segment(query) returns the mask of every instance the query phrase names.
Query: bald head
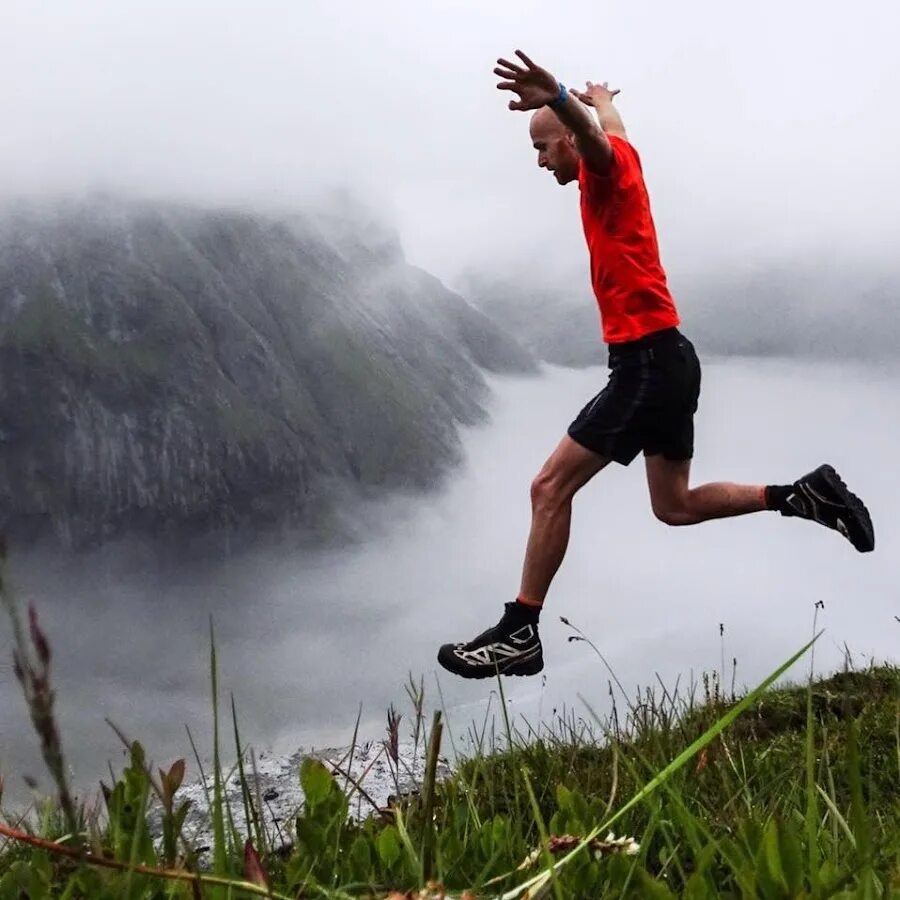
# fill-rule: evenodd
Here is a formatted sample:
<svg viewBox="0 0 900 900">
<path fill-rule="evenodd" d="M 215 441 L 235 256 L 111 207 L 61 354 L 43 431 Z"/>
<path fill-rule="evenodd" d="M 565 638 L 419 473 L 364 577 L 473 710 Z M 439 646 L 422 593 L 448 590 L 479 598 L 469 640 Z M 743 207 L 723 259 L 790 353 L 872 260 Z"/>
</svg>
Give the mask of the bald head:
<svg viewBox="0 0 900 900">
<path fill-rule="evenodd" d="M 547 107 L 543 107 L 535 112 L 530 121 L 530 135 L 534 146 L 538 153 L 538 165 L 551 171 L 562 186 L 578 178 L 579 157 L 575 149 L 574 135 L 563 124 L 552 110 Z"/>
<path fill-rule="evenodd" d="M 555 113 L 548 107 L 543 107 L 534 112 L 530 122 L 530 131 L 533 141 L 537 135 L 544 137 L 557 137 L 562 136 L 568 133 L 568 129 L 564 126 Z"/>
</svg>

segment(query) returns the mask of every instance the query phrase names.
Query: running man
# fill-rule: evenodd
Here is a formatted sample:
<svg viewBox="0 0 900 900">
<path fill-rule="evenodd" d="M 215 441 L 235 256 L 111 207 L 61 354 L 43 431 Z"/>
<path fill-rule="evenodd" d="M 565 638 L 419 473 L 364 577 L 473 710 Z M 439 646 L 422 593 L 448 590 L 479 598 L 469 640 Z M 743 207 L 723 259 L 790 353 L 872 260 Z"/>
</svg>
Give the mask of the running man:
<svg viewBox="0 0 900 900">
<path fill-rule="evenodd" d="M 561 186 L 578 181 L 582 222 L 590 258 L 590 274 L 600 313 L 603 339 L 609 346 L 609 379 L 604 389 L 585 405 L 531 485 L 532 521 L 518 597 L 507 604 L 500 622 L 469 642 L 442 645 L 437 656 L 442 667 L 465 678 L 536 674 L 544 668 L 538 623 L 544 599 L 567 550 L 573 495 L 611 462 L 627 466 L 643 451 L 652 510 L 667 525 L 688 525 L 767 510 L 812 521 L 841 533 L 860 553 L 874 550 L 874 528 L 864 503 L 850 492 L 832 467 L 824 464 L 789 485 L 742 485 L 720 482 L 691 487 L 689 481 L 701 370 L 693 345 L 678 329 L 680 321 L 660 260 L 656 235 L 638 153 L 630 142 L 612 99 L 619 92 L 588 82 L 585 91 L 568 90 L 550 73 L 516 50 L 519 63 L 498 59 L 499 90 L 513 91 L 519 98 L 508 103 L 511 110 L 534 111 L 529 128 L 539 167 L 549 170 Z"/>
</svg>

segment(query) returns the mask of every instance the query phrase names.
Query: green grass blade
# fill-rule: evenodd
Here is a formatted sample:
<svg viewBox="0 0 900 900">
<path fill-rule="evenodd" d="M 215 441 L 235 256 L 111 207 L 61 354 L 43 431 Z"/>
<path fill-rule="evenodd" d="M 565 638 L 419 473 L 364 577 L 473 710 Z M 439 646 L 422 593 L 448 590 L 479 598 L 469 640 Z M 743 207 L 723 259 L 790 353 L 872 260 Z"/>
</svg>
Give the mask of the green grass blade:
<svg viewBox="0 0 900 900">
<path fill-rule="evenodd" d="M 549 838 L 546 826 L 526 768 L 522 767 L 522 774 L 535 822 L 538 829 L 545 862 L 547 867 L 545 871 L 549 872 L 552 880 L 552 887 L 556 900 L 564 900 L 556 871 L 553 867 L 553 859 L 549 847 Z"/>
<path fill-rule="evenodd" d="M 200 755 L 189 726 L 185 727 L 194 758 L 198 766 L 198 770 L 200 777 L 200 782 L 205 798 L 207 810 L 211 818 L 212 812 L 212 797 L 208 789 L 207 780 Z"/>
<path fill-rule="evenodd" d="M 218 695 L 217 665 L 213 621 L 210 615 L 210 661 L 213 719 L 213 770 L 214 787 L 213 791 L 212 820 L 214 838 L 213 859 L 213 872 L 221 876 L 231 874 L 228 870 L 228 849 L 226 843 L 224 813 L 224 792 L 221 774 L 219 744 Z"/>
<path fill-rule="evenodd" d="M 579 853 L 599 834 L 607 829 L 629 810 L 642 801 L 689 761 L 693 756 L 706 746 L 728 727 L 732 724 L 734 720 L 756 701 L 763 692 L 789 669 L 811 648 L 822 632 L 816 636 L 773 672 L 761 683 L 730 709 L 702 735 L 672 761 L 611 816 L 604 822 L 596 827 L 572 850 L 553 865 L 557 870 L 568 864 Z M 499 900 L 514 900 L 527 888 L 546 878 L 547 873 L 543 872 L 503 895 Z"/>
<path fill-rule="evenodd" d="M 231 706 L 238 771 L 245 817 L 245 826 L 248 838 L 253 835 L 258 849 L 265 852 L 265 842 L 260 823 L 260 812 L 257 810 L 246 774 L 244 763 L 244 749 L 240 740 L 234 695 L 231 694 Z"/>
<path fill-rule="evenodd" d="M 874 897 L 872 882 L 874 875 L 871 862 L 872 856 L 872 839 L 871 828 L 863 797 L 861 763 L 859 751 L 859 722 L 852 718 L 848 721 L 847 732 L 847 760 L 851 802 L 850 815 L 850 824 L 855 835 L 860 860 L 864 861 L 862 868 L 862 882 L 858 894 L 863 897 Z"/>
<path fill-rule="evenodd" d="M 403 846 L 407 853 L 412 872 L 421 874 L 422 868 L 421 860 L 414 847 L 403 818 L 402 809 L 398 806 L 395 810 L 395 823 Z"/>
<path fill-rule="evenodd" d="M 507 749 L 509 753 L 513 753 L 515 748 L 507 707 L 507 702 L 502 677 L 498 668 L 496 676 L 498 686 L 498 690 L 502 712 L 505 731 L 507 738 Z M 515 814 L 521 821 L 523 814 L 518 784 L 518 779 L 513 779 L 513 792 L 515 803 Z"/>
<path fill-rule="evenodd" d="M 900 693 L 898 693 L 896 705 L 894 731 L 898 771 L 898 778 L 900 778 Z M 895 691 L 900 685 L 900 681 L 895 686 Z"/>
<path fill-rule="evenodd" d="M 831 797 L 821 787 L 817 785 L 817 790 L 822 797 L 837 826 L 842 830 L 853 848 L 856 849 L 856 840 L 845 818 L 840 812 Z"/>
<path fill-rule="evenodd" d="M 818 825 L 819 817 L 815 776 L 815 722 L 812 703 L 812 674 L 811 672 L 807 692 L 806 727 L 806 792 L 807 798 L 805 820 L 808 859 L 807 861 L 811 888 L 814 896 L 818 894 L 820 886 L 819 870 L 820 866 L 820 859 L 818 839 Z"/>
</svg>

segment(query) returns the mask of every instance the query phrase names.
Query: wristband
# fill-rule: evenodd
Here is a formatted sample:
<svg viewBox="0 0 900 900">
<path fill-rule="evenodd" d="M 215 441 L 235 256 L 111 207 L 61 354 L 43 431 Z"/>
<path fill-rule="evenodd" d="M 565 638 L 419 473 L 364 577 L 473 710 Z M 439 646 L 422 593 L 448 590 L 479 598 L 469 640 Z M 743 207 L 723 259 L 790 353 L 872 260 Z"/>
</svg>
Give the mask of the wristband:
<svg viewBox="0 0 900 900">
<path fill-rule="evenodd" d="M 564 84 L 560 82 L 559 85 L 559 92 L 558 96 L 547 104 L 551 109 L 555 109 L 565 103 L 568 98 L 568 91 Z"/>
</svg>

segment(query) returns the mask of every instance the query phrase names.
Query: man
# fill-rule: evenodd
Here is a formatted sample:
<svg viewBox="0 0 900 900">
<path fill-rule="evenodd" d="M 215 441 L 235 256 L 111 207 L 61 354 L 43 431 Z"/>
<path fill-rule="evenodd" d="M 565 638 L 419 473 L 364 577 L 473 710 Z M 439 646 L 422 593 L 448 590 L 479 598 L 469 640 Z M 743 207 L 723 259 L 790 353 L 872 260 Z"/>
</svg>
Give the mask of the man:
<svg viewBox="0 0 900 900">
<path fill-rule="evenodd" d="M 532 518 L 519 595 L 507 605 L 499 623 L 468 643 L 442 645 L 437 658 L 444 668 L 465 678 L 536 674 L 544 668 L 538 622 L 543 602 L 567 548 L 573 496 L 611 461 L 626 466 L 643 451 L 652 508 L 657 518 L 670 525 L 687 525 L 766 510 L 810 520 L 840 532 L 860 553 L 874 549 L 873 525 L 865 505 L 850 492 L 831 466 L 823 465 L 789 485 L 749 486 L 722 482 L 689 487 L 694 430 L 692 426 L 700 389 L 700 365 L 691 342 L 677 329 L 680 322 L 662 267 L 641 162 L 612 103 L 616 91 L 588 82 L 585 92 L 571 91 L 518 50 L 519 64 L 500 58 L 494 72 L 504 80 L 496 86 L 519 96 L 508 104 L 511 110 L 534 110 L 529 129 L 540 167 L 549 170 L 561 186 L 578 180 L 583 225 L 590 258 L 590 274 L 599 308 L 604 341 L 609 344 L 609 382 L 582 410 L 531 485 Z M 594 107 L 600 127 L 587 108 Z"/>
</svg>

